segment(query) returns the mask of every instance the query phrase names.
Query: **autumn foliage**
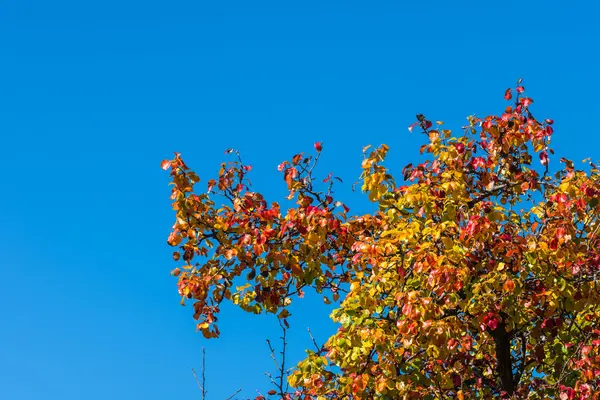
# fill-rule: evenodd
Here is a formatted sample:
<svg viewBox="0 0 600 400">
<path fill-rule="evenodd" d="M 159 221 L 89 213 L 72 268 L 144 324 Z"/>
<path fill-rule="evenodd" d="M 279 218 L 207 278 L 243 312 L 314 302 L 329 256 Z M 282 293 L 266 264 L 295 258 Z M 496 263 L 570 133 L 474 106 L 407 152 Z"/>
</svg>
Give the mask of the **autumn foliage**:
<svg viewBox="0 0 600 400">
<path fill-rule="evenodd" d="M 278 166 L 289 192 L 286 204 L 270 203 L 249 185 L 250 169 L 234 150 L 229 152 L 234 161 L 222 164 L 218 177 L 199 187 L 199 177 L 187 167 L 179 154 L 161 164 L 170 173 L 173 186 L 171 197 L 177 218 L 167 242 L 176 249 L 172 257 L 181 264 L 172 273 L 178 277 L 179 294 L 192 302 L 198 330 L 208 339 L 220 336 L 217 322 L 221 302 L 228 301 L 251 313 L 272 312 L 288 325 L 288 305 L 311 286 L 327 301 L 340 304 L 331 316 L 340 327 L 320 351 L 310 352 L 288 378 L 294 390 L 278 397 L 333 399 L 480 399 L 484 398 L 571 399 L 600 398 L 600 218 L 600 170 L 591 162 L 578 169 L 572 161 L 555 157 L 549 146 L 553 131 L 553 120 L 535 118 L 530 110 L 533 100 L 525 95 L 520 85 L 504 94 L 509 104 L 500 116 L 471 117 L 459 135 L 420 114 L 409 130 L 422 132 L 426 141 L 420 150 L 430 160 L 406 166 L 397 180 L 383 164 L 389 147 L 365 148 L 361 179 L 362 189 L 378 210 L 370 215 L 352 215 L 346 205 L 333 197 L 334 178 L 317 179 L 313 174 L 324 145 L 316 143 L 311 154 L 299 154 Z"/>
</svg>

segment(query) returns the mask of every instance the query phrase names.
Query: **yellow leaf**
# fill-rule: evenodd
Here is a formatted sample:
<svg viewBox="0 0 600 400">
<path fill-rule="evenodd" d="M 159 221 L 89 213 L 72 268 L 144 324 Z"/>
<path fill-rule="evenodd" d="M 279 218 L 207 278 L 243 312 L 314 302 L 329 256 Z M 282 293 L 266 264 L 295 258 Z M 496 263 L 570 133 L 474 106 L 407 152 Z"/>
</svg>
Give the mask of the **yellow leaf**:
<svg viewBox="0 0 600 400">
<path fill-rule="evenodd" d="M 444 247 L 448 250 L 452 249 L 454 244 L 453 240 L 448 237 L 442 237 L 442 241 L 444 245 Z"/>
<path fill-rule="evenodd" d="M 206 329 L 211 325 L 207 322 L 202 322 L 197 325 L 197 329 Z"/>
<path fill-rule="evenodd" d="M 251 287 L 251 284 L 249 283 L 247 283 L 242 286 L 236 286 L 236 291 L 238 291 L 238 292 L 250 287 Z"/>
</svg>

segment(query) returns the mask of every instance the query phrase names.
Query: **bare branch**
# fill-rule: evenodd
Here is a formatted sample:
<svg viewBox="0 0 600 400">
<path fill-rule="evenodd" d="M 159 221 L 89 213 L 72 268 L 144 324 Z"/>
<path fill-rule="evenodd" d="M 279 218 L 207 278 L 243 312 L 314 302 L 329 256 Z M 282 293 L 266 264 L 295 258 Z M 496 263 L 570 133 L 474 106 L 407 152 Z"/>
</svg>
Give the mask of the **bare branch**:
<svg viewBox="0 0 600 400">
<path fill-rule="evenodd" d="M 323 351 L 323 347 L 318 345 L 315 338 L 314 337 L 311 332 L 310 328 L 306 329 L 308 330 L 309 335 L 311 338 L 311 340 L 315 347 L 317 351 L 317 353 L 321 353 Z"/>
<path fill-rule="evenodd" d="M 234 396 L 240 392 L 241 392 L 242 389 L 241 388 L 237 390 L 237 391 L 227 398 L 224 400 L 231 400 Z"/>
<path fill-rule="evenodd" d="M 206 369 L 205 356 L 205 349 L 203 346 L 202 351 L 202 363 L 201 382 L 197 375 L 195 370 L 192 367 L 192 372 L 198 387 L 201 391 L 201 399 L 204 400 L 206 399 L 206 380 L 205 373 Z"/>
</svg>

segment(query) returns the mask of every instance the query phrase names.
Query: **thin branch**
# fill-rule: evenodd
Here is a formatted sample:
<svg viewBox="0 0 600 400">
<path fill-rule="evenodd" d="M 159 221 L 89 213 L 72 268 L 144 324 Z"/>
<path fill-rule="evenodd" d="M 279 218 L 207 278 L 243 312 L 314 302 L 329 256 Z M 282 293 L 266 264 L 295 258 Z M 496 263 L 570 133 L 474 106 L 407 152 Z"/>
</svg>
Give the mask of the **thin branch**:
<svg viewBox="0 0 600 400">
<path fill-rule="evenodd" d="M 278 390 L 278 395 L 284 397 L 288 391 L 289 385 L 286 378 L 290 375 L 289 374 L 285 366 L 286 361 L 287 339 L 287 329 L 280 319 L 279 323 L 282 330 L 282 335 L 280 338 L 282 341 L 281 360 L 279 363 L 275 354 L 275 350 L 271 344 L 270 340 L 266 338 L 266 341 L 270 351 L 270 355 L 278 371 L 278 375 L 274 377 L 271 373 L 267 372 L 265 374 L 271 382 Z"/>
<path fill-rule="evenodd" d="M 310 337 L 316 349 L 319 354 L 323 351 L 323 347 L 318 345 L 315 338 L 314 337 L 309 327 L 308 330 L 307 328 Z"/>
<path fill-rule="evenodd" d="M 278 320 L 282 331 L 282 338 L 281 336 L 282 341 L 281 362 L 280 374 L 279 379 L 280 395 L 284 397 L 284 376 L 286 375 L 285 366 L 286 358 L 286 354 L 287 340 L 286 342 L 287 331 L 286 327 L 282 324 L 281 320 Z"/>
<path fill-rule="evenodd" d="M 240 392 L 241 392 L 242 389 L 241 388 L 237 390 L 237 391 L 227 398 L 224 400 L 231 400 L 234 396 Z"/>
<path fill-rule="evenodd" d="M 194 368 L 191 369 L 196 382 L 198 386 L 202 393 L 202 399 L 204 400 L 205 398 L 205 393 L 204 389 L 201 384 L 199 378 L 198 378 Z"/>
<path fill-rule="evenodd" d="M 275 364 L 277 369 L 279 370 L 280 368 L 279 364 L 275 356 L 275 351 L 273 348 L 269 339 L 266 339 L 266 342 L 268 346 L 270 351 L 270 355 Z"/>
<path fill-rule="evenodd" d="M 201 391 L 201 399 L 204 400 L 206 399 L 206 378 L 205 373 L 206 369 L 205 354 L 205 349 L 203 346 L 202 351 L 202 365 L 201 382 L 196 373 L 195 369 L 193 368 L 191 369 L 197 385 Z"/>
<path fill-rule="evenodd" d="M 485 190 L 482 194 L 468 202 L 467 205 L 469 209 L 473 208 L 476 204 L 488 198 L 488 197 L 497 195 L 503 191 L 501 190 L 503 190 L 509 187 L 509 185 L 507 184 L 502 184 L 497 186 L 496 186 L 489 190 Z"/>
<path fill-rule="evenodd" d="M 205 351 L 205 347 L 203 347 L 202 352 L 202 386 L 203 390 L 202 391 L 202 399 L 205 400 L 206 394 L 206 383 L 205 385 L 206 379 L 205 375 L 206 367 L 206 362 Z"/>
</svg>

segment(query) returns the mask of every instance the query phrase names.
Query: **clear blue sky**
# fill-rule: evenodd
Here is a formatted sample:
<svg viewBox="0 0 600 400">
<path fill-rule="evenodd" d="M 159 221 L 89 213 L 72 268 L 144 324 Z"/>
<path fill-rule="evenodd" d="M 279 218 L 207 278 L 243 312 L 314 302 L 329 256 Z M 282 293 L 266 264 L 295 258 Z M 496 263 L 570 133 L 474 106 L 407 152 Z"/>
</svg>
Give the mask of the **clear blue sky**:
<svg viewBox="0 0 600 400">
<path fill-rule="evenodd" d="M 273 368 L 263 339 L 278 337 L 274 317 L 252 317 L 227 307 L 222 316 L 222 339 L 208 342 L 195 332 L 190 307 L 179 307 L 170 249 L 165 243 L 172 221 L 167 174 L 159 168 L 160 161 L 178 150 L 205 181 L 216 174 L 225 148 L 236 147 L 253 167 L 254 185 L 271 200 L 280 200 L 285 188 L 276 164 L 298 151 L 309 151 L 316 140 L 324 141 L 322 175 L 335 170 L 347 183 L 339 194 L 356 213 L 371 210 L 371 206 L 348 186 L 358 177 L 362 145 L 386 143 L 391 146 L 390 165 L 396 171 L 417 157 L 420 138 L 406 129 L 418 111 L 458 129 L 468 114 L 499 113 L 506 106 L 502 92 L 522 76 L 537 115 L 556 119 L 554 145 L 558 153 L 578 161 L 587 156 L 600 159 L 597 121 L 600 109 L 598 5 L 593 2 L 537 1 L 250 1 L 61 1 L 0 0 L 0 269 L 0 398 L 9 400 L 182 399 L 201 398 L 189 368 L 200 368 L 202 346 L 207 346 L 209 399 L 220 400 L 242 387 L 245 396 L 255 396 L 257 388 L 268 388 L 263 372 Z M 310 342 L 305 329 L 310 325 L 321 342 L 336 328 L 328 320 L 328 310 L 309 299 L 295 307 L 290 340 L 290 358 L 297 362 Z"/>
</svg>

